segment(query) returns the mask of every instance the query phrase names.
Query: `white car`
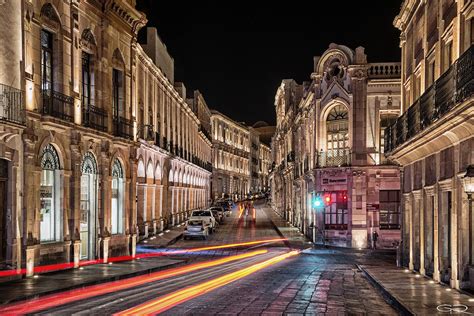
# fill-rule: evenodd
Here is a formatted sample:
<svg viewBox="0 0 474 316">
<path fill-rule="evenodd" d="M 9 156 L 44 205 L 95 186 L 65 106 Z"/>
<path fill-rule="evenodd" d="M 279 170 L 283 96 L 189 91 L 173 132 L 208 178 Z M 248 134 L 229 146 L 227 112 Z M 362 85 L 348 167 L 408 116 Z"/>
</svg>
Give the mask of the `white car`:
<svg viewBox="0 0 474 316">
<path fill-rule="evenodd" d="M 190 237 L 201 237 L 205 239 L 207 239 L 207 238 L 209 234 L 209 227 L 204 224 L 203 220 L 188 220 L 185 227 L 183 234 L 183 238 L 186 240 Z"/>
<path fill-rule="evenodd" d="M 208 210 L 196 210 L 192 211 L 191 215 L 188 220 L 188 221 L 195 220 L 202 220 L 204 225 L 209 231 L 209 233 L 212 233 L 216 228 L 216 220 L 213 215 L 211 210 L 207 209 Z"/>
</svg>

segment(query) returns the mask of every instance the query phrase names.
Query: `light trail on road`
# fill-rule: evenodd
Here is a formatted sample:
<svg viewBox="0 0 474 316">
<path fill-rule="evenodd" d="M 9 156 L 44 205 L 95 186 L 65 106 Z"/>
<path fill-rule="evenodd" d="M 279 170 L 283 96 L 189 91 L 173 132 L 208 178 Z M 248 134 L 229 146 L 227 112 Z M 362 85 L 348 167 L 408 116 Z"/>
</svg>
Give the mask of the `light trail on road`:
<svg viewBox="0 0 474 316">
<path fill-rule="evenodd" d="M 168 255 L 183 254 L 201 251 L 231 248 L 239 247 L 243 246 L 276 242 L 283 241 L 287 239 L 270 239 L 266 240 L 262 240 L 249 242 L 228 244 L 213 246 L 179 250 L 167 251 L 152 251 L 145 253 L 138 254 L 134 257 L 130 256 L 109 257 L 107 262 L 102 259 L 82 261 L 79 262 L 79 267 L 97 264 L 102 264 L 109 262 L 116 262 L 131 261 L 129 260 L 148 258 Z M 74 263 L 70 262 L 71 263 L 64 263 L 40 266 L 34 267 L 33 273 L 35 274 L 70 269 L 74 268 Z M 0 270 L 0 277 L 3 277 L 15 275 L 26 274 L 26 269 L 22 269 L 18 270 Z"/>
<path fill-rule="evenodd" d="M 236 243 L 220 245 L 204 247 L 187 249 L 172 251 L 166 253 L 171 254 L 177 254 L 194 252 L 219 249 L 232 248 L 238 247 L 255 245 L 260 244 L 264 244 L 278 242 L 288 240 L 285 238 L 275 238 L 273 239 L 259 240 L 255 241 Z"/>
<path fill-rule="evenodd" d="M 174 292 L 151 301 L 140 305 L 115 314 L 116 316 L 141 315 L 154 315 L 165 311 L 184 302 L 202 295 L 252 274 L 260 270 L 284 260 L 295 255 L 299 254 L 299 251 L 294 250 L 287 253 L 277 256 L 254 265 L 225 275 L 209 281 Z"/>
<path fill-rule="evenodd" d="M 47 296 L 37 299 L 24 302 L 14 303 L 10 305 L 0 308 L 0 315 L 20 315 L 28 313 L 33 313 L 42 310 L 93 297 L 123 290 L 160 280 L 181 275 L 198 270 L 221 265 L 226 263 L 256 256 L 269 252 L 263 249 L 242 254 L 227 257 L 215 260 L 192 264 L 181 267 L 164 270 L 146 275 L 103 284 L 86 287 L 81 289 L 71 290 L 57 294 Z"/>
</svg>

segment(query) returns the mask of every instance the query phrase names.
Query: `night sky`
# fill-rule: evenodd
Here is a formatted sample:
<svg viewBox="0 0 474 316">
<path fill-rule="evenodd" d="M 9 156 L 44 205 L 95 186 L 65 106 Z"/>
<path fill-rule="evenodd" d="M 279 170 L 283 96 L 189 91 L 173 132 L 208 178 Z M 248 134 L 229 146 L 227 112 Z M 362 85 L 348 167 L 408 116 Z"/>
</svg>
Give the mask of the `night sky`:
<svg viewBox="0 0 474 316">
<path fill-rule="evenodd" d="M 401 0 L 331 1 L 287 1 L 283 2 L 259 1 L 179 1 L 137 0 L 137 8 L 147 14 L 148 26 L 155 26 L 175 61 L 175 81 L 184 82 L 189 96 L 195 88 L 202 92 L 210 108 L 215 109 L 238 121 L 244 121 L 250 124 L 260 120 L 275 124 L 274 96 L 281 80 L 291 78 L 300 83 L 308 81 L 313 68 L 313 56 L 320 55 L 326 50 L 331 42 L 342 44 L 354 49 L 358 46 L 364 46 L 369 62 L 400 61 L 399 32 L 391 23 L 400 10 Z"/>
</svg>

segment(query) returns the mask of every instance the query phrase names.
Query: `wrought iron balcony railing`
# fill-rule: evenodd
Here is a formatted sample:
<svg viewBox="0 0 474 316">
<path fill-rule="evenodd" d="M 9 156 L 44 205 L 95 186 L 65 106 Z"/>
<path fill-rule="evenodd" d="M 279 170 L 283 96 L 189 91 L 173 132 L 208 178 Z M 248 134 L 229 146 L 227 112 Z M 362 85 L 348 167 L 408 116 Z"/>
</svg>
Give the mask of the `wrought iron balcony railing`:
<svg viewBox="0 0 474 316">
<path fill-rule="evenodd" d="M 149 124 L 147 124 L 139 126 L 138 137 L 146 141 L 155 141 L 155 132 L 153 126 Z"/>
<path fill-rule="evenodd" d="M 114 117 L 113 122 L 113 135 L 119 137 L 128 139 L 133 140 L 133 123 L 131 120 L 121 117 L 116 116 L 118 117 Z"/>
<path fill-rule="evenodd" d="M 106 132 L 107 130 L 107 119 L 108 115 L 106 110 L 98 108 L 92 105 L 89 105 L 83 108 L 82 117 L 82 123 L 84 126 L 92 128 L 99 131 Z"/>
<path fill-rule="evenodd" d="M 42 112 L 44 115 L 48 115 L 67 121 L 72 122 L 74 114 L 74 106 L 73 97 L 68 96 L 50 89 L 46 90 L 42 90 L 43 107 Z"/>
<path fill-rule="evenodd" d="M 160 142 L 161 139 L 160 134 L 159 132 L 155 132 L 155 139 L 154 137 L 155 142 L 155 146 L 162 148 Z"/>
<path fill-rule="evenodd" d="M 425 91 L 421 97 L 416 100 L 405 113 L 398 117 L 395 123 L 385 129 L 385 155 L 391 152 L 426 129 L 448 113 L 452 109 L 458 104 L 471 97 L 474 91 L 474 45 L 470 45 L 472 46 L 452 64 L 448 70 Z"/>
<path fill-rule="evenodd" d="M 6 85 L 0 84 L 0 120 L 5 121 L 11 122 L 19 124 L 24 125 L 26 120 L 25 121 L 24 97 L 24 93 L 20 90 Z"/>
<path fill-rule="evenodd" d="M 318 168 L 325 167 L 334 167 L 351 166 L 351 151 L 348 149 L 333 149 L 335 150 L 323 151 L 319 152 L 316 158 L 316 165 Z"/>
</svg>

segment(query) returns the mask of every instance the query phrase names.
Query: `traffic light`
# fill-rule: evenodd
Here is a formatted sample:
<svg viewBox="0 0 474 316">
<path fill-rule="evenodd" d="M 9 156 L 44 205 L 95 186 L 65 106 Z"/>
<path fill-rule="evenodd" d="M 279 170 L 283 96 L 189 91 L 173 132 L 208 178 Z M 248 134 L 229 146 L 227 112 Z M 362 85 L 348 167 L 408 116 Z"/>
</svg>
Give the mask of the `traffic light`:
<svg viewBox="0 0 474 316">
<path fill-rule="evenodd" d="M 325 195 L 324 200 L 326 205 L 332 204 L 331 203 L 331 196 L 329 195 Z"/>
<path fill-rule="evenodd" d="M 315 198 L 314 196 L 313 202 L 313 206 L 316 208 L 323 206 L 323 202 L 320 196 L 316 196 Z"/>
</svg>

